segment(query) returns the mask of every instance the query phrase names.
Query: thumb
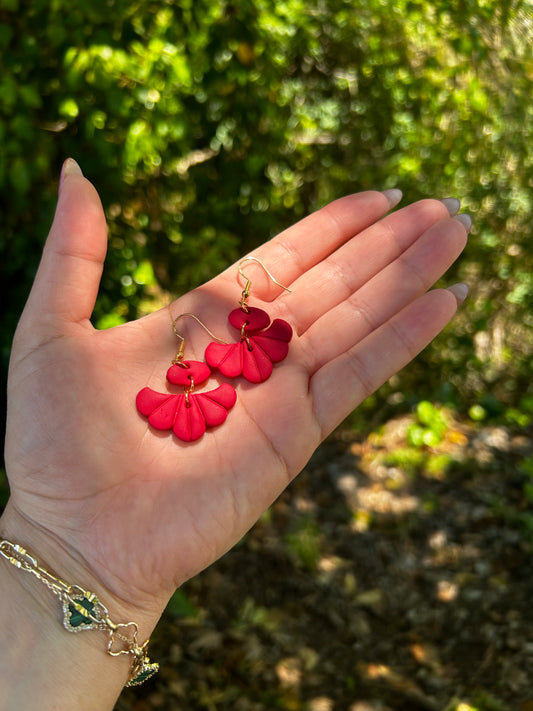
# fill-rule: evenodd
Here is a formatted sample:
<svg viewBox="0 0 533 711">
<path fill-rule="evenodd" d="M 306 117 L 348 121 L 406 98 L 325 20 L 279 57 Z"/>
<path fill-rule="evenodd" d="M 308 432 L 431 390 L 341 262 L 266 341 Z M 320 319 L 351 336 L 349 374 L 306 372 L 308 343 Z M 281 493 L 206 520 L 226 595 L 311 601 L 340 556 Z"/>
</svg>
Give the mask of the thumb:
<svg viewBox="0 0 533 711">
<path fill-rule="evenodd" d="M 107 229 L 104 213 L 98 194 L 90 182 L 82 176 L 82 172 L 75 160 L 69 158 L 64 163 L 61 175 L 58 200 L 53 223 L 46 241 L 41 260 L 29 298 L 24 311 L 23 320 L 50 326 L 55 333 L 68 323 L 79 323 L 90 320 L 97 295 L 107 248 Z"/>
</svg>

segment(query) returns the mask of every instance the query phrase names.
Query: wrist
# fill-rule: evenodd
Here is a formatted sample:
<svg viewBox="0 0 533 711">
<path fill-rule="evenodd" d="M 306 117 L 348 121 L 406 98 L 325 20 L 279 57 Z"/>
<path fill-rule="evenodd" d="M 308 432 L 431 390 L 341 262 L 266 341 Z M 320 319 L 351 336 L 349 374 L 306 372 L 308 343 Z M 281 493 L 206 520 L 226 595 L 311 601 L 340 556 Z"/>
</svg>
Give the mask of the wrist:
<svg viewBox="0 0 533 711">
<path fill-rule="evenodd" d="M 23 708 L 29 710 L 46 707 L 61 709 L 77 708 L 81 711 L 112 708 L 126 681 L 132 678 L 132 672 L 146 676 L 154 670 L 147 657 L 143 644 L 151 631 L 145 621 L 141 630 L 131 619 L 114 598 L 104 596 L 79 562 L 58 545 L 54 550 L 49 537 L 45 535 L 36 536 L 35 527 L 13 526 L 13 517 L 5 514 L 0 520 L 0 541 L 7 539 L 16 545 L 12 546 L 7 541 L 2 545 L 0 559 L 0 623 L 5 634 L 6 643 L 0 666 L 0 688 L 7 689 L 8 710 Z M 69 569 L 69 580 L 63 571 Z M 17 561 L 20 567 L 10 563 Z"/>
<path fill-rule="evenodd" d="M 85 590 L 94 592 L 109 611 L 112 618 L 120 621 L 135 620 L 139 629 L 139 639 L 148 639 L 156 625 L 165 606 L 165 602 L 155 598 L 146 606 L 134 603 L 134 596 L 123 591 L 123 586 L 114 582 L 112 571 L 104 567 L 101 574 L 88 563 L 85 556 L 77 548 L 65 542 L 65 533 L 56 534 L 47 527 L 41 525 L 20 512 L 10 498 L 0 520 L 0 539 L 7 539 L 24 547 L 29 553 L 54 574 L 73 585 L 77 585 Z M 77 530 L 72 536 L 81 539 Z"/>
<path fill-rule="evenodd" d="M 52 708 L 63 711 L 75 708 L 81 711 L 102 711 L 113 708 L 128 674 L 128 662 L 124 659 L 110 659 L 100 647 L 98 636 L 90 633 L 76 635 L 70 634 L 61 626 L 60 608 L 54 595 L 36 579 L 0 558 L 0 618 L 4 640 L 0 664 L 0 686 L 5 705 L 1 707 L 6 711 L 36 711 L 43 708 Z"/>
</svg>

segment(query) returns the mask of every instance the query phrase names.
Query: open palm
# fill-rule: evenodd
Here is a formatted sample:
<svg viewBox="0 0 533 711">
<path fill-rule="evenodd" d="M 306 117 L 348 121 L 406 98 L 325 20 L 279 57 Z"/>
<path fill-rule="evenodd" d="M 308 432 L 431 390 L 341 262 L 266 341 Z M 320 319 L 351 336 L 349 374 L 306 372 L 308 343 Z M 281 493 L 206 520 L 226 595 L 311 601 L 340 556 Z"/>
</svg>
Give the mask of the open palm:
<svg viewBox="0 0 533 711">
<path fill-rule="evenodd" d="M 5 516 L 5 530 L 23 529 L 36 550 L 61 550 L 66 570 L 74 563 L 110 594 L 155 618 L 177 586 L 212 562 L 235 543 L 300 470 L 323 438 L 362 400 L 416 355 L 451 319 L 464 292 L 459 288 L 426 292 L 459 255 L 466 242 L 465 223 L 451 218 L 443 202 L 426 200 L 385 216 L 391 205 L 387 195 L 376 191 L 340 198 L 253 252 L 290 291 L 290 295 L 271 283 L 259 266 L 250 261 L 245 269 L 254 283 L 249 303 L 289 322 L 294 332 L 287 358 L 275 367 L 270 379 L 257 385 L 236 379 L 237 401 L 225 422 L 191 444 L 179 441 L 171 432 L 154 431 L 135 408 L 136 393 L 145 386 L 164 392 L 165 373 L 178 346 L 170 322 L 184 312 L 194 313 L 218 336 L 232 342 L 237 334 L 227 323 L 227 314 L 236 307 L 243 286 L 235 266 L 158 312 L 130 324 L 103 331 L 94 330 L 89 320 L 97 293 L 106 246 L 106 225 L 95 188 L 71 166 L 64 174 L 57 211 L 33 289 L 15 336 L 10 372 L 6 463 L 12 494 Z M 191 318 L 179 321 L 187 358 L 201 360 L 210 338 Z M 209 391 L 223 381 L 215 373 L 201 390 Z"/>
</svg>

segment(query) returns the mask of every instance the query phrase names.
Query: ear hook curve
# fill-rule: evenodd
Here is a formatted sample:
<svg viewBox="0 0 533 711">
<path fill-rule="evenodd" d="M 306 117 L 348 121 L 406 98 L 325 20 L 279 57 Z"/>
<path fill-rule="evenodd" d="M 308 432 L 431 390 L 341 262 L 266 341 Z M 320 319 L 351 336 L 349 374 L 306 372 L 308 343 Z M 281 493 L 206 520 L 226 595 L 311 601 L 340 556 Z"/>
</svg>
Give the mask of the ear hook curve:
<svg viewBox="0 0 533 711">
<path fill-rule="evenodd" d="M 277 281 L 268 269 L 263 263 L 263 262 L 256 257 L 252 256 L 247 256 L 239 263 L 238 270 L 239 274 L 246 280 L 246 285 L 241 295 L 240 305 L 243 310 L 247 311 L 246 301 L 250 295 L 251 283 L 250 278 L 245 275 L 241 266 L 247 261 L 253 261 L 259 264 L 272 282 L 286 291 L 292 293 L 290 289 Z"/>
<path fill-rule="evenodd" d="M 221 344 L 228 345 L 226 341 L 215 336 L 199 317 L 192 313 L 188 313 L 179 314 L 179 316 L 172 320 L 172 328 L 175 335 L 180 341 L 179 348 L 172 362 L 174 364 L 180 364 L 184 357 L 185 337 L 178 332 L 176 325 L 179 320 L 185 317 L 191 317 L 204 328 L 211 338 Z"/>
</svg>

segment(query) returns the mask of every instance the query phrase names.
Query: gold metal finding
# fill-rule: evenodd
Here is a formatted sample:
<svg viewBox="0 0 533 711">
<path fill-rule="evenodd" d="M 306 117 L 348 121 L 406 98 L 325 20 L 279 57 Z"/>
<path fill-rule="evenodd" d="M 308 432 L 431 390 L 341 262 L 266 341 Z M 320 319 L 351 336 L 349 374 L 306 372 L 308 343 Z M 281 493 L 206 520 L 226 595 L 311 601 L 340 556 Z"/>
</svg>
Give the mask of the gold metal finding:
<svg viewBox="0 0 533 711">
<path fill-rule="evenodd" d="M 172 362 L 172 363 L 184 368 L 189 366 L 181 362 L 184 358 L 185 338 L 177 330 L 176 325 L 179 320 L 185 317 L 191 317 L 202 326 L 212 339 L 222 344 L 227 345 L 227 342 L 215 336 L 208 327 L 204 324 L 202 320 L 192 313 L 184 313 L 172 320 L 172 328 L 175 335 L 180 341 L 179 348 Z"/>
<path fill-rule="evenodd" d="M 184 393 L 185 397 L 186 406 L 188 409 L 191 405 L 190 404 L 189 395 L 193 392 L 194 388 L 194 380 L 191 376 L 190 380 L 190 384 L 187 388 Z"/>
<path fill-rule="evenodd" d="M 278 282 L 267 268 L 257 257 L 250 256 L 243 259 L 240 263 L 238 269 L 239 274 L 246 280 L 246 284 L 241 296 L 239 303 L 242 309 L 246 312 L 248 312 L 248 308 L 246 302 L 250 294 L 252 281 L 243 273 L 242 265 L 247 261 L 253 261 L 259 264 L 272 282 L 286 291 L 290 293 L 291 291 L 289 288 Z"/>
<path fill-rule="evenodd" d="M 246 327 L 249 325 L 248 322 L 244 322 L 241 328 L 241 340 L 243 340 L 246 342 L 248 350 L 252 352 L 253 348 L 252 345 L 248 336 L 246 333 Z"/>
<path fill-rule="evenodd" d="M 60 599 L 63 611 L 63 625 L 67 631 L 77 633 L 86 630 L 100 630 L 108 635 L 107 653 L 111 656 L 131 655 L 130 671 L 126 686 L 136 686 L 155 674 L 159 668 L 157 663 L 150 663 L 147 653 L 149 639 L 140 645 L 137 639 L 139 626 L 135 622 L 115 623 L 110 619 L 108 610 L 100 601 L 96 594 L 86 590 L 75 584 L 69 584 L 40 565 L 36 558 L 21 545 L 7 540 L 0 540 L 0 556 L 17 568 L 33 575 Z"/>
</svg>

